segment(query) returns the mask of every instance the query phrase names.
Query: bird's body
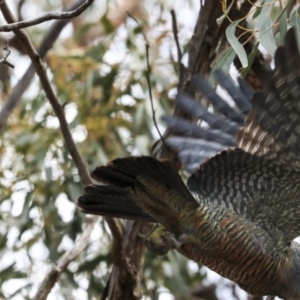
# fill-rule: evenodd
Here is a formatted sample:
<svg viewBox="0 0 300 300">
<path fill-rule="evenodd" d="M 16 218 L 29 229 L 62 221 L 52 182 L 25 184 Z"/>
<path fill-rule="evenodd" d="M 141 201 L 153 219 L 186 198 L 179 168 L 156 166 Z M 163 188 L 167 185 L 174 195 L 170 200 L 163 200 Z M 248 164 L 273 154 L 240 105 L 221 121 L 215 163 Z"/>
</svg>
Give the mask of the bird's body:
<svg viewBox="0 0 300 300">
<path fill-rule="evenodd" d="M 221 275 L 234 281 L 251 294 L 258 295 L 276 295 L 288 300 L 300 300 L 300 247 L 292 240 L 300 234 L 300 59 L 293 30 L 287 33 L 285 45 L 277 50 L 275 57 L 276 68 L 269 75 L 262 92 L 256 93 L 250 103 L 252 92 L 245 86 L 238 89 L 231 84 L 222 73 L 218 73 L 219 81 L 234 99 L 241 113 L 235 111 L 215 96 L 207 85 L 200 80 L 196 80 L 204 94 L 213 95 L 213 102 L 226 118 L 210 116 L 202 107 L 194 108 L 193 103 L 183 95 L 179 96 L 182 106 L 201 117 L 211 126 L 211 130 L 205 131 L 173 119 L 166 120 L 169 124 L 179 131 L 193 132 L 194 137 L 179 137 L 171 138 L 167 142 L 179 152 L 179 156 L 193 173 L 185 186 L 176 169 L 168 161 L 160 161 L 150 157 L 131 157 L 114 160 L 106 166 L 96 168 L 91 174 L 94 179 L 105 184 L 87 186 L 77 204 L 87 213 L 158 222 L 173 236 L 179 252 L 191 259 L 207 266 Z M 211 154 L 219 153 L 211 158 L 205 157 L 204 152 Z M 199 137 L 212 141 L 206 144 L 199 140 Z M 192 144 L 197 151 L 188 151 Z M 201 166 L 194 172 L 196 163 Z M 238 147 L 234 147 L 234 135 Z"/>
</svg>

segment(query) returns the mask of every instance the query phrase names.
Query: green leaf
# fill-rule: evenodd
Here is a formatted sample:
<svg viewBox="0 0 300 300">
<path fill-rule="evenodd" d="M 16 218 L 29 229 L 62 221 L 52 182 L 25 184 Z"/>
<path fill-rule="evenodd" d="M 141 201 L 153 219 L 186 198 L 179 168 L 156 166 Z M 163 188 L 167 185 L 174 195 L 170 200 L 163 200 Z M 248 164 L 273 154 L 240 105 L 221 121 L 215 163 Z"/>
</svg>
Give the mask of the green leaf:
<svg viewBox="0 0 300 300">
<path fill-rule="evenodd" d="M 226 36 L 228 41 L 236 53 L 239 58 L 241 63 L 244 68 L 247 67 L 248 63 L 247 55 L 245 50 L 242 44 L 240 43 L 235 35 L 235 31 L 236 27 L 241 20 L 238 20 L 234 22 L 229 26 L 227 27 L 226 32 Z"/>
<path fill-rule="evenodd" d="M 70 181 L 67 188 L 68 192 L 68 196 L 70 200 L 75 202 L 79 196 L 82 192 L 82 190 L 81 185 L 72 181 Z"/>
<path fill-rule="evenodd" d="M 269 17 L 267 17 L 266 16 L 265 21 L 262 25 L 259 36 L 258 35 L 258 40 L 268 53 L 274 57 L 275 52 L 277 48 L 275 41 L 275 40 L 272 29 L 272 23 Z"/>
<path fill-rule="evenodd" d="M 209 82 L 213 85 L 215 82 L 214 75 L 213 77 L 214 70 L 218 69 L 222 69 L 225 73 L 228 73 L 231 65 L 234 59 L 236 54 L 233 48 L 229 48 L 222 52 L 221 54 L 217 60 L 214 68 L 213 69 L 209 78 Z"/>
<path fill-rule="evenodd" d="M 256 9 L 255 13 L 254 13 L 252 18 L 253 20 L 259 16 L 262 10 L 262 6 L 264 5 L 264 1 L 260 4 L 261 6 Z"/>
<path fill-rule="evenodd" d="M 94 258 L 89 260 L 85 260 L 78 268 L 76 272 L 78 275 L 78 273 L 87 272 L 92 272 L 99 263 L 103 261 L 111 263 L 112 259 L 112 255 L 109 251 L 106 255 L 100 254 L 95 257 Z"/>
<path fill-rule="evenodd" d="M 300 50 L 300 22 L 299 13 L 299 9 L 295 10 L 292 14 L 291 19 L 291 25 L 295 27 L 296 31 L 296 34 L 298 42 L 298 47 Z"/>
<path fill-rule="evenodd" d="M 284 38 L 286 34 L 288 26 L 287 21 L 287 14 L 286 9 L 282 14 L 279 21 L 280 23 L 280 44 L 282 45 L 284 42 Z"/>
<path fill-rule="evenodd" d="M 257 29 L 260 30 L 267 17 L 271 16 L 270 15 L 270 11 L 271 7 L 274 2 L 273 0 L 265 0 L 261 10 L 257 24 Z"/>
<path fill-rule="evenodd" d="M 287 4 L 284 8 L 280 10 L 280 9 L 278 6 L 277 8 L 280 12 L 278 16 L 274 21 L 273 24 L 275 24 L 279 22 L 280 28 L 280 44 L 277 45 L 281 45 L 284 44 L 284 39 L 288 28 L 287 19 L 288 19 L 287 14 L 287 10 L 292 6 L 290 5 L 294 5 L 294 1 L 290 0 L 286 2 L 288 3 Z M 276 42 L 278 42 L 277 39 Z"/>
<path fill-rule="evenodd" d="M 101 19 L 101 23 L 104 27 L 106 31 L 106 33 L 110 33 L 114 32 L 115 28 L 113 24 L 112 24 L 110 20 L 105 13 Z"/>
<path fill-rule="evenodd" d="M 248 73 L 251 68 L 252 65 L 257 52 L 259 46 L 259 42 L 257 42 L 253 48 L 248 58 L 248 64 L 247 68 L 243 69 L 241 73 L 242 77 L 245 77 L 247 73 Z"/>
<path fill-rule="evenodd" d="M 1 274 L 0 281 L 2 284 L 3 282 L 12 278 L 26 278 L 27 276 L 27 274 L 23 272 L 15 270 L 14 266 L 15 264 L 15 262 L 13 263 L 7 267 L 1 270 Z"/>
</svg>

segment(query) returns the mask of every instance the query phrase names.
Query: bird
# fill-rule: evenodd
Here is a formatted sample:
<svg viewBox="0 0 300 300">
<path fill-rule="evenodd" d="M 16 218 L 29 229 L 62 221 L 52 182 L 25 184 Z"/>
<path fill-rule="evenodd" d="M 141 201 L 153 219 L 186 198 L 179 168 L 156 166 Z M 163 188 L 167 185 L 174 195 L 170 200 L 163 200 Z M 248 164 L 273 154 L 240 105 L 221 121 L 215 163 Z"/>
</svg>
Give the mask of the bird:
<svg viewBox="0 0 300 300">
<path fill-rule="evenodd" d="M 92 178 L 101 184 L 87 185 L 76 203 L 84 213 L 159 223 L 171 236 L 177 251 L 188 258 L 204 265 L 223 276 L 233 281 L 250 294 L 259 296 L 272 295 L 288 300 L 300 300 L 300 245 L 294 240 L 300 233 L 300 58 L 294 28 L 289 28 L 283 44 L 275 51 L 275 68 L 267 73 L 260 92 L 255 92 L 240 78 L 237 87 L 227 75 L 220 71 L 215 72 L 219 83 L 233 99 L 236 108 L 231 107 L 201 78 L 196 76 L 192 80 L 196 90 L 206 96 L 220 114 L 214 115 L 188 95 L 179 92 L 176 100 L 178 105 L 192 115 L 205 121 L 209 127 L 204 128 L 174 117 L 165 118 L 166 124 L 181 136 L 171 136 L 166 141 L 168 145 L 177 151 L 180 158 L 188 170 L 192 173 L 185 184 L 174 166 L 167 160 L 161 160 L 148 156 L 118 158 L 103 166 L 96 167 L 91 173 Z"/>
</svg>

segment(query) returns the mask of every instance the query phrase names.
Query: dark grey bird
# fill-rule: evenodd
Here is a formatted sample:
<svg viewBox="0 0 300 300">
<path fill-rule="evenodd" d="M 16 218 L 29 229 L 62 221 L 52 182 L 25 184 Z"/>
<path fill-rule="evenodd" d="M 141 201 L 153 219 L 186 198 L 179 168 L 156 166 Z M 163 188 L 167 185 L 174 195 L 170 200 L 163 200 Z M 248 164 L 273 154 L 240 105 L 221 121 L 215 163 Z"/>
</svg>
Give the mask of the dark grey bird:
<svg viewBox="0 0 300 300">
<path fill-rule="evenodd" d="M 221 275 L 234 281 L 252 295 L 275 295 L 288 300 L 300 300 L 300 246 L 292 240 L 300 235 L 300 59 L 294 29 L 290 29 L 286 36 L 284 45 L 278 48 L 275 55 L 275 68 L 266 75 L 261 92 L 254 93 L 243 80 L 239 80 L 239 86 L 235 86 L 228 77 L 219 70 L 216 75 L 220 85 L 225 89 L 235 102 L 237 108 L 231 108 L 202 78 L 193 78 L 196 88 L 204 94 L 220 113 L 215 116 L 187 95 L 179 94 L 177 98 L 177 104 L 188 113 L 205 121 L 209 128 L 198 127 L 186 121 L 170 117 L 166 119 L 168 126 L 183 136 L 168 138 L 167 143 L 176 150 L 187 169 L 193 172 L 187 183 L 187 188 L 170 162 L 148 157 L 130 157 L 112 160 L 107 166 L 98 167 L 91 173 L 92 177 L 104 185 L 92 185 L 85 187 L 83 194 L 78 200 L 78 206 L 86 213 L 130 219 L 136 219 L 160 223 L 172 236 L 179 252 L 190 259 L 205 265 Z"/>
</svg>

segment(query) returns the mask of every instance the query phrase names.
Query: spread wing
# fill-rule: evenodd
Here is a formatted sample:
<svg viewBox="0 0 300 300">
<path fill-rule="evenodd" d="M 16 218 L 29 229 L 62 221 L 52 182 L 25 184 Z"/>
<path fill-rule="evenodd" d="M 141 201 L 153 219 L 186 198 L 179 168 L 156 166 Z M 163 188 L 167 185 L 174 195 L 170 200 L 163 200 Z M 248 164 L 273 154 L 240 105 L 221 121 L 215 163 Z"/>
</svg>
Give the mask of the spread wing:
<svg viewBox="0 0 300 300">
<path fill-rule="evenodd" d="M 179 134 L 192 132 L 192 139 L 187 133 L 185 137 L 172 137 L 167 141 L 169 145 L 178 151 L 180 157 L 189 170 L 194 170 L 196 166 L 204 162 L 188 181 L 188 187 L 199 202 L 212 203 L 231 209 L 257 224 L 272 235 L 278 246 L 289 246 L 292 240 L 300 234 L 300 156 L 300 60 L 294 30 L 290 29 L 286 36 L 285 45 L 277 49 L 275 57 L 275 69 L 267 74 L 262 91 L 255 94 L 251 102 L 251 90 L 240 80 L 240 88 L 233 88 L 229 80 L 221 72 L 217 73 L 219 82 L 228 92 L 232 96 L 237 108 L 234 112 L 225 105 L 225 101 L 221 98 L 201 80 L 195 79 L 198 83 L 197 87 L 214 105 L 223 116 L 215 116 L 209 113 L 193 100 L 179 94 L 177 101 L 190 114 L 206 121 L 210 127 L 197 131 L 194 124 L 189 124 L 191 129 Z M 238 147 L 223 151 L 211 158 L 207 159 L 210 155 L 232 146 L 231 142 L 234 135 Z M 244 120 L 240 120 L 240 115 L 246 115 Z M 173 124 L 172 128 L 177 129 Z M 209 140 L 206 145 L 205 140 Z"/>
<path fill-rule="evenodd" d="M 295 35 L 294 29 L 290 29 L 287 34 L 285 40 L 285 45 L 277 49 L 275 56 L 275 69 L 271 71 L 267 74 L 263 83 L 263 90 L 255 94 L 253 100 L 253 109 L 248 115 L 245 120 L 245 127 L 240 130 L 237 135 L 238 146 L 248 152 L 272 160 L 278 164 L 283 165 L 290 170 L 300 171 L 300 58 Z"/>
<path fill-rule="evenodd" d="M 246 115 L 252 108 L 252 99 L 254 92 L 250 86 L 239 78 L 239 87 L 236 86 L 231 79 L 220 70 L 216 70 L 214 75 L 219 83 L 227 92 L 231 97 L 235 104 L 235 108 L 232 107 L 211 88 L 207 82 L 199 77 L 193 78 L 193 82 L 196 89 L 199 92 L 211 103 L 218 114 L 209 112 L 208 108 L 197 102 L 191 97 L 183 93 L 179 93 L 176 98 L 176 104 L 184 111 L 193 118 L 197 120 L 205 121 L 208 127 L 201 127 L 189 121 L 174 117 L 165 117 L 163 118 L 170 129 L 178 135 L 172 136 L 167 139 L 168 145 L 177 152 L 180 158 L 188 172 L 193 173 L 199 166 L 203 162 L 217 153 L 230 147 L 238 146 L 235 137 L 238 131 L 244 124 L 244 119 Z"/>
<path fill-rule="evenodd" d="M 291 241 L 296 237 L 300 235 L 299 216 L 299 206 L 300 192 L 298 180 L 299 174 L 295 172 L 287 170 L 273 161 L 253 155 L 237 148 L 233 148 L 220 153 L 205 162 L 188 180 L 188 188 L 192 192 L 194 197 L 201 203 L 212 204 L 222 207 L 231 209 L 236 213 L 257 224 L 272 236 L 278 247 L 284 247 L 289 246 Z"/>
</svg>

